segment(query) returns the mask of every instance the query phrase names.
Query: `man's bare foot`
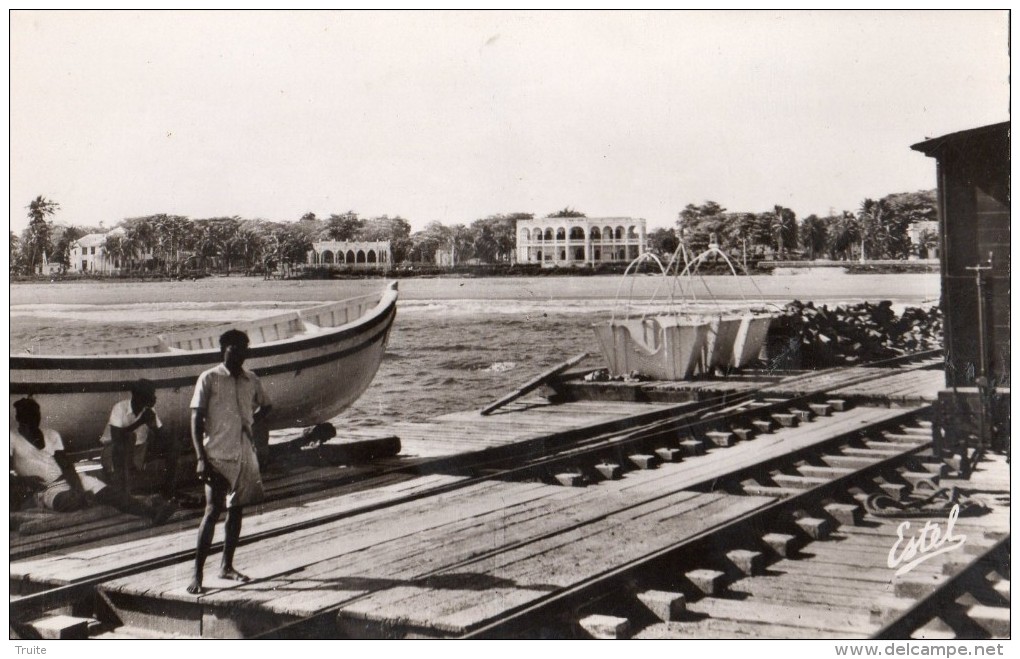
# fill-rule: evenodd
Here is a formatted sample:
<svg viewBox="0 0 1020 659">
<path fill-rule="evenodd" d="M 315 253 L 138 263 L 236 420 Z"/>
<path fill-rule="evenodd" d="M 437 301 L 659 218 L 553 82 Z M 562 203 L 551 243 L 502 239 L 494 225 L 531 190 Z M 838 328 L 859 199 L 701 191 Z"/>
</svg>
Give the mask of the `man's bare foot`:
<svg viewBox="0 0 1020 659">
<path fill-rule="evenodd" d="M 202 583 L 200 579 L 194 579 L 191 584 L 187 588 L 187 592 L 191 594 L 202 594 L 204 591 Z"/>
<path fill-rule="evenodd" d="M 232 568 L 225 568 L 220 571 L 219 577 L 222 579 L 245 583 L 251 581 L 250 577 L 243 574 Z"/>
</svg>

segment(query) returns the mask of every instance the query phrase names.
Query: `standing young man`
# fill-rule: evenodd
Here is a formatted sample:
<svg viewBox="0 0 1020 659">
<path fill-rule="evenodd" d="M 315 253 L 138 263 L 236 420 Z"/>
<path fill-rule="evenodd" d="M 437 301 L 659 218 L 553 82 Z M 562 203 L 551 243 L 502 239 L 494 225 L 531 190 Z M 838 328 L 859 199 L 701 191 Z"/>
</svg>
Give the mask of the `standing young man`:
<svg viewBox="0 0 1020 659">
<path fill-rule="evenodd" d="M 243 582 L 249 581 L 248 577 L 233 568 L 233 557 L 240 535 L 244 505 L 256 502 L 262 498 L 263 492 L 253 441 L 253 426 L 269 413 L 271 406 L 258 377 L 243 367 L 249 344 L 247 334 L 237 330 L 229 330 L 219 338 L 222 362 L 199 376 L 191 403 L 192 414 L 191 429 L 193 442 L 197 457 L 197 475 L 205 484 L 206 508 L 199 530 L 194 577 L 187 589 L 192 594 L 202 594 L 204 565 L 211 543 L 215 526 L 222 511 L 226 509 L 224 548 L 219 577 L 225 579 Z"/>
</svg>

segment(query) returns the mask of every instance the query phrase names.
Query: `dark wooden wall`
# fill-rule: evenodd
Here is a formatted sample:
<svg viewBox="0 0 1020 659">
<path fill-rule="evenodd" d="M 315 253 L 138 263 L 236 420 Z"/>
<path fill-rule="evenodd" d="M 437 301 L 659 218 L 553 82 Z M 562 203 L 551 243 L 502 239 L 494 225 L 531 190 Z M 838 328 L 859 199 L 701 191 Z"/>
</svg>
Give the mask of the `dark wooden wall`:
<svg viewBox="0 0 1020 659">
<path fill-rule="evenodd" d="M 942 287 L 947 359 L 946 386 L 972 386 L 980 369 L 978 315 L 978 297 L 974 271 L 966 268 L 987 264 L 991 255 L 992 270 L 984 275 L 986 346 L 990 377 L 997 386 L 1010 387 L 1010 287 L 1009 144 L 1008 125 L 974 135 L 966 135 L 956 139 L 948 138 L 928 154 L 938 158 L 939 207 L 942 248 Z"/>
</svg>

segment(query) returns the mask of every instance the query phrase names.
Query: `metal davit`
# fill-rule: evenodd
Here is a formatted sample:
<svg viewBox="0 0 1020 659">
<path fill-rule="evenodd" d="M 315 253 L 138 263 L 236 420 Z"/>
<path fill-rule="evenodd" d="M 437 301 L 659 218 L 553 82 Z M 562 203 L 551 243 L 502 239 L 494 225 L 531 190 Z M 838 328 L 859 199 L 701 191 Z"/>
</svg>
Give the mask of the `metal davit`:
<svg viewBox="0 0 1020 659">
<path fill-rule="evenodd" d="M 611 375 L 617 377 L 639 375 L 662 380 L 682 380 L 697 375 L 711 375 L 718 371 L 744 367 L 757 358 L 766 337 L 773 314 L 764 309 L 764 301 L 757 305 L 750 304 L 742 292 L 743 303 L 723 305 L 713 295 L 706 281 L 701 280 L 711 299 L 708 308 L 698 301 L 693 281 L 702 263 L 712 256 L 721 257 L 735 277 L 740 276 L 731 260 L 713 241 L 707 250 L 692 259 L 683 243 L 679 245 L 666 266 L 653 254 L 648 251 L 632 261 L 625 271 L 618 287 L 611 320 L 592 325 Z M 617 318 L 624 286 L 630 276 L 644 261 L 654 261 L 659 267 L 662 277 L 652 296 L 639 315 L 633 316 L 633 278 L 630 279 L 630 293 L 624 318 Z M 670 288 L 667 311 L 655 312 L 654 304 L 664 284 Z"/>
</svg>

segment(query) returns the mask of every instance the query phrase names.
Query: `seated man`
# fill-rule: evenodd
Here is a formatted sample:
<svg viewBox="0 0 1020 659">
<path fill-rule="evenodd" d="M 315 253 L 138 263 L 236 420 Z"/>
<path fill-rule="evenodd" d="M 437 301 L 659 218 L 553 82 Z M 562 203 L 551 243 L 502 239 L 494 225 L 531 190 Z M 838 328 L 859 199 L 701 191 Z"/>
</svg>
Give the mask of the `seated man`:
<svg viewBox="0 0 1020 659">
<path fill-rule="evenodd" d="M 92 502 L 112 506 L 123 512 L 151 519 L 156 525 L 164 522 L 175 512 L 175 506 L 166 503 L 154 506 L 132 497 L 87 474 L 78 474 L 65 452 L 62 439 L 56 431 L 41 427 L 41 412 L 37 401 L 25 398 L 14 403 L 17 428 L 10 431 L 10 465 L 17 476 L 33 481 L 37 490 L 33 498 L 40 507 L 60 512 L 68 512 L 82 509 Z"/>
<path fill-rule="evenodd" d="M 179 449 L 172 438 L 161 432 L 162 424 L 154 408 L 156 401 L 156 392 L 152 381 L 140 379 L 131 386 L 131 397 L 114 404 L 107 425 L 101 438 L 103 449 L 101 459 L 104 471 L 112 486 L 128 494 L 132 493 L 133 477 L 135 472 L 155 477 L 159 482 L 159 493 L 168 500 L 175 499 L 175 494 Z M 160 474 L 155 464 L 165 465 Z"/>
</svg>

